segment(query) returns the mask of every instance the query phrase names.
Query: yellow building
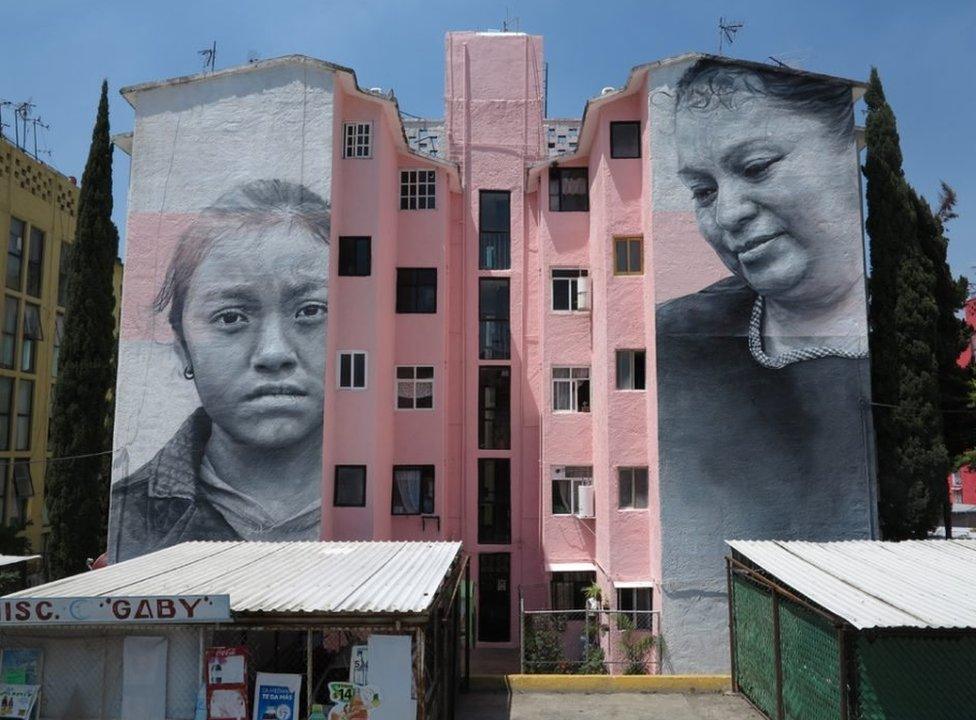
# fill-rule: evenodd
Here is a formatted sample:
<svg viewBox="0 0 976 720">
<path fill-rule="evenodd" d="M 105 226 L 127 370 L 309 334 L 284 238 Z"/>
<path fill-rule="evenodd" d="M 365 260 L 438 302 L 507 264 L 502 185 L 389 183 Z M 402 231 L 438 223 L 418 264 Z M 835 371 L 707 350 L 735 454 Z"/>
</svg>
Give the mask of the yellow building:
<svg viewBox="0 0 976 720">
<path fill-rule="evenodd" d="M 0 277 L 3 283 L 3 296 L 0 305 L 0 490 L 0 519 L 5 523 L 28 521 L 26 532 L 33 552 L 45 552 L 49 530 L 44 495 L 50 412 L 57 369 L 65 300 L 66 249 L 74 237 L 79 190 L 75 181 L 31 157 L 4 139 L 0 139 L 0 237 L 6 238 L 6 252 L 0 254 Z M 116 298 L 121 286 L 121 265 L 116 263 Z"/>
</svg>

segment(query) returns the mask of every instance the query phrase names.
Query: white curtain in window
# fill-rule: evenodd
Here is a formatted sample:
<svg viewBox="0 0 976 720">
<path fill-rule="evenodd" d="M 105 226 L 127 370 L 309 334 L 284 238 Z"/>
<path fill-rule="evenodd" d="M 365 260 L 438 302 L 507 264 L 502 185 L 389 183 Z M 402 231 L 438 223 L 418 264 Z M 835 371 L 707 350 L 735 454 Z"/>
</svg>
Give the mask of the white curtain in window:
<svg viewBox="0 0 976 720">
<path fill-rule="evenodd" d="M 429 382 L 417 382 L 415 388 L 415 395 L 417 399 L 426 398 L 430 398 L 433 393 L 433 384 Z"/>
<path fill-rule="evenodd" d="M 408 470 L 397 470 L 395 474 L 395 481 L 403 511 L 408 514 L 416 514 L 420 512 L 421 478 L 421 470 L 410 469 Z"/>
</svg>

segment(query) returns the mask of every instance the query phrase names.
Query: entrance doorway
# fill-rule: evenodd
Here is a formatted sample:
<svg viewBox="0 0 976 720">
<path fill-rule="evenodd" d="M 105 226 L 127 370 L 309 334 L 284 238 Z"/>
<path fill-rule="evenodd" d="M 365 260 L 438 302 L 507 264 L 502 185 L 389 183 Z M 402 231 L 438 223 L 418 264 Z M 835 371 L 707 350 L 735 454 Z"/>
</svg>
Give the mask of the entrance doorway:
<svg viewBox="0 0 976 720">
<path fill-rule="evenodd" d="M 485 553 L 479 555 L 479 598 L 478 640 L 482 642 L 509 642 L 511 635 L 510 620 L 511 616 L 510 601 L 510 553 Z"/>
</svg>

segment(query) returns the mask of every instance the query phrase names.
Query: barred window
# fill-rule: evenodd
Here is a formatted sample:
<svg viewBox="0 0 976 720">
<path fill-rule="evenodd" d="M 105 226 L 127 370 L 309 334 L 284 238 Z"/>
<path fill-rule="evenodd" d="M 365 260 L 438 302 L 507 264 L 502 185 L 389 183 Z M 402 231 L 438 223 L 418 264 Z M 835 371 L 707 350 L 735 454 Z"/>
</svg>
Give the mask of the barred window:
<svg viewBox="0 0 976 720">
<path fill-rule="evenodd" d="M 435 195 L 436 187 L 434 170 L 402 170 L 400 174 L 401 178 L 400 189 L 400 210 L 435 209 Z"/>
<path fill-rule="evenodd" d="M 353 122 L 344 124 L 344 135 L 345 139 L 344 150 L 344 158 L 370 158 L 372 155 L 372 124 L 369 122 Z"/>
</svg>

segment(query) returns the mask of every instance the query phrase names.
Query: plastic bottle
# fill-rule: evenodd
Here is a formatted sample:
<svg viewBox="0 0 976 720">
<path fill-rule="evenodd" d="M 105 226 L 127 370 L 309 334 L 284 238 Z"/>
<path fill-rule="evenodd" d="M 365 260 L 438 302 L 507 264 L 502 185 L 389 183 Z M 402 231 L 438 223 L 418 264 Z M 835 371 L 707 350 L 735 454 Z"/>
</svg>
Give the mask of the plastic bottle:
<svg viewBox="0 0 976 720">
<path fill-rule="evenodd" d="M 309 716 L 308 715 L 308 720 L 326 720 L 326 716 L 324 712 L 324 708 L 323 705 L 313 704 L 311 708 L 311 712 Z"/>
</svg>

